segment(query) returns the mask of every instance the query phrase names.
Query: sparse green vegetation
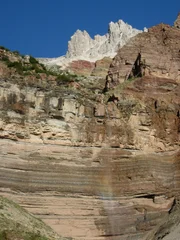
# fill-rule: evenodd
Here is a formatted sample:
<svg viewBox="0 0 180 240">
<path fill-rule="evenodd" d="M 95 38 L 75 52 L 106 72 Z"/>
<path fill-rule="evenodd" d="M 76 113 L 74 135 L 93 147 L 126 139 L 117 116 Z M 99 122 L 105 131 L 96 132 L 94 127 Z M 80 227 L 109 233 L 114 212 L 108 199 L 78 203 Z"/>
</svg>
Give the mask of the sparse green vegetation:
<svg viewBox="0 0 180 240">
<path fill-rule="evenodd" d="M 19 51 L 16 50 L 12 52 L 15 54 L 16 55 L 20 55 Z"/>
<path fill-rule="evenodd" d="M 7 56 L 3 56 L 2 55 L 1 60 L 7 63 L 9 63 L 10 62 L 8 57 Z"/>
<path fill-rule="evenodd" d="M 21 74 L 23 71 L 23 66 L 21 62 L 20 62 L 14 61 L 16 62 L 10 62 L 6 65 L 10 68 L 14 67 L 15 68 L 17 72 Z"/>
<path fill-rule="evenodd" d="M 68 75 L 63 74 L 58 76 L 57 75 L 56 81 L 58 86 L 65 83 L 73 81 L 72 80 L 72 78 Z"/>
<path fill-rule="evenodd" d="M 30 56 L 29 61 L 31 64 L 38 64 L 39 63 L 34 57 Z"/>
<path fill-rule="evenodd" d="M 0 48 L 1 50 L 10 51 L 9 49 L 3 46 L 0 46 Z"/>
<path fill-rule="evenodd" d="M 4 231 L 0 232 L 0 240 L 47 240 L 49 239 L 45 237 L 35 233 L 27 232 L 26 233 L 20 232 L 17 230 L 2 230 Z"/>
<path fill-rule="evenodd" d="M 131 77 L 126 80 L 127 81 L 131 82 L 136 80 L 138 78 L 134 77 Z"/>
<path fill-rule="evenodd" d="M 58 240 L 62 239 L 62 238 L 55 236 L 55 234 L 50 227 L 44 224 L 41 220 L 34 217 L 25 210 L 22 208 L 17 204 L 7 199 L 0 196 L 0 207 L 1 205 L 0 212 L 0 240 L 41 240 L 58 239 Z"/>
<path fill-rule="evenodd" d="M 11 75 L 10 79 L 8 74 L 8 79 L 13 81 L 15 83 L 20 85 L 21 87 L 26 86 L 34 87 L 43 89 L 45 90 L 51 88 L 57 87 L 59 90 L 63 88 L 71 88 L 72 85 L 68 84 L 72 82 L 77 82 L 81 80 L 78 76 L 65 71 L 62 71 L 59 66 L 52 66 L 50 67 L 38 62 L 35 58 L 31 56 L 24 58 L 20 54 L 18 51 L 12 51 L 6 52 L 2 51 L 0 57 L 0 61 L 3 61 L 9 69 L 13 69 L 9 73 L 6 68 L 4 72 L 6 72 Z M 1 47 L 2 49 L 6 49 L 7 48 Z"/>
</svg>

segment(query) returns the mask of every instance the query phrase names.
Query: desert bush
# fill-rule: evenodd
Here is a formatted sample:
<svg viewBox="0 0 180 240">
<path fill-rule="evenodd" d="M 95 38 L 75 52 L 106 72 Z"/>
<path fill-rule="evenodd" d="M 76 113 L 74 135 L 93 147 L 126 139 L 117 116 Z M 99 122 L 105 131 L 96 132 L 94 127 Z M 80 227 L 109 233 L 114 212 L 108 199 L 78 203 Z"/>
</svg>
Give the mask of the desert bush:
<svg viewBox="0 0 180 240">
<path fill-rule="evenodd" d="M 35 64 L 39 63 L 34 57 L 30 56 L 29 61 L 31 64 Z"/>
<path fill-rule="evenodd" d="M 7 56 L 3 56 L 2 55 L 1 60 L 7 63 L 10 63 L 9 58 Z"/>
<path fill-rule="evenodd" d="M 11 67 L 15 68 L 18 73 L 22 73 L 23 71 L 23 66 L 21 62 L 14 61 L 16 62 L 9 62 L 7 66 L 10 68 L 13 68 Z"/>
<path fill-rule="evenodd" d="M 0 49 L 2 50 L 11 51 L 9 49 L 3 46 L 0 46 Z"/>
<path fill-rule="evenodd" d="M 63 75 L 58 75 L 58 78 L 57 76 L 56 80 L 58 87 L 59 85 L 67 83 L 72 81 L 72 80 L 68 75 L 62 74 Z"/>
<path fill-rule="evenodd" d="M 12 52 L 15 54 L 16 55 L 20 55 L 19 51 L 16 50 Z"/>
</svg>

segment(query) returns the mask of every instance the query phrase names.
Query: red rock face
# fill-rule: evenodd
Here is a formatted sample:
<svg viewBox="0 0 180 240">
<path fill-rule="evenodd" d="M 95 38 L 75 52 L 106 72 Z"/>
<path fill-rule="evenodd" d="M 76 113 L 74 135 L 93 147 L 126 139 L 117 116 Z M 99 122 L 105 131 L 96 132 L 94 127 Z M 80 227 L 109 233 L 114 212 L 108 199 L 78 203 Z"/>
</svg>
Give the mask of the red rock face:
<svg viewBox="0 0 180 240">
<path fill-rule="evenodd" d="M 112 62 L 108 73 L 106 87 L 107 89 L 112 88 L 118 84 L 130 79 L 143 76 L 152 76 L 157 77 L 170 78 L 180 82 L 180 51 L 179 53 L 180 45 L 180 33 L 179 29 L 168 26 L 170 25 L 161 24 L 156 26 L 149 29 L 147 33 L 146 32 L 139 34 L 130 40 L 127 45 L 120 49 L 117 55 Z"/>
<path fill-rule="evenodd" d="M 110 64 L 112 60 L 111 58 L 107 57 L 104 58 L 95 62 L 91 62 L 83 60 L 80 60 L 71 62 L 68 68 L 71 71 L 75 74 L 87 76 L 91 76 L 90 75 L 104 78 L 106 77 L 108 69 L 109 69 Z"/>
<path fill-rule="evenodd" d="M 95 66 L 95 63 L 83 60 L 77 60 L 79 61 L 74 61 L 70 63 L 69 69 L 76 74 L 81 75 L 86 75 L 86 76 L 90 75 Z"/>
<path fill-rule="evenodd" d="M 105 78 L 107 74 L 107 72 L 112 61 L 112 59 L 108 57 L 106 57 L 100 60 L 96 61 L 94 71 L 93 69 L 92 75 L 95 76 L 101 77 Z"/>
</svg>

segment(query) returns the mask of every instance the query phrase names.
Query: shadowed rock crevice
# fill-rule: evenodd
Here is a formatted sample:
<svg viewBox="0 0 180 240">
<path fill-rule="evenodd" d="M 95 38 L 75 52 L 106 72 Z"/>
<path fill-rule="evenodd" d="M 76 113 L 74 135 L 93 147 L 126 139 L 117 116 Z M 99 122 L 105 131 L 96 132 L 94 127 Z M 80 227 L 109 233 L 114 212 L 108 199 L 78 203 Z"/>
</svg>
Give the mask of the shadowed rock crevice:
<svg viewBox="0 0 180 240">
<path fill-rule="evenodd" d="M 135 78 L 140 77 L 142 77 L 143 76 L 142 69 L 143 66 L 141 58 L 141 53 L 139 53 L 135 62 L 132 68 L 131 72 L 128 77 L 127 79 Z"/>
<path fill-rule="evenodd" d="M 118 53 L 113 60 L 110 66 L 108 74 L 106 80 L 105 91 L 115 88 L 119 84 L 121 84 L 127 80 L 144 76 L 146 77 L 150 76 L 162 78 L 173 79 L 180 82 L 179 66 L 180 56 L 179 57 L 180 41 L 178 40 L 180 37 L 180 33 L 179 29 L 170 26 L 165 24 L 160 24 L 149 29 L 148 28 L 148 32 L 144 32 L 135 36 L 123 47 L 118 51 Z"/>
</svg>

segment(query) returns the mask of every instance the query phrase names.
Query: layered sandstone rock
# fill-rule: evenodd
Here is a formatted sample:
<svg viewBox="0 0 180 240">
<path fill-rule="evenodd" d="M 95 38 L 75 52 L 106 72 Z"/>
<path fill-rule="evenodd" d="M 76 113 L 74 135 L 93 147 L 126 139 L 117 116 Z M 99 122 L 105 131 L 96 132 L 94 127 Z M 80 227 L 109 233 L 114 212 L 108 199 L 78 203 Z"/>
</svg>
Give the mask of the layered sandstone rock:
<svg viewBox="0 0 180 240">
<path fill-rule="evenodd" d="M 89 85 L 83 79 L 77 87 L 65 86 L 53 86 L 43 89 L 30 87 L 21 79 L 21 86 L 13 78 L 1 77 L 0 100 L 0 186 L 1 194 L 15 201 L 42 219 L 62 236 L 78 239 L 105 240 L 128 240 L 161 239 L 165 231 L 160 231 L 169 219 L 173 209 L 179 199 L 180 183 L 180 92 L 179 69 L 180 65 L 179 50 L 179 29 L 165 25 L 158 25 L 147 32 L 134 37 L 128 44 L 121 49 L 110 66 L 105 93 L 96 88 L 97 79 L 88 79 Z M 99 62 L 100 69 L 103 62 Z"/>
<path fill-rule="evenodd" d="M 95 67 L 91 73 L 91 75 L 95 76 L 102 77 L 105 79 L 106 76 L 110 65 L 112 61 L 112 59 L 108 57 L 104 57 L 104 58 L 95 62 Z"/>
<path fill-rule="evenodd" d="M 76 61 L 72 61 L 69 66 L 68 69 L 74 73 L 75 74 L 88 76 L 91 75 L 92 72 L 95 67 L 95 63 L 83 60 L 78 60 Z"/>
<path fill-rule="evenodd" d="M 62 236 L 82 239 L 142 239 L 148 235 L 168 214 L 175 198 L 179 197 L 179 130 L 180 126 L 179 111 L 179 98 L 180 84 L 173 80 L 149 77 L 140 79 L 114 92 L 108 96 L 98 95 L 96 101 L 82 100 L 76 96 L 62 92 L 44 92 L 34 89 L 25 87 L 21 89 L 16 85 L 1 81 L 1 112 L 0 135 L 1 139 L 0 154 L 0 180 L 1 194 L 16 201 L 27 209 L 41 218 Z M 107 104 L 104 100 L 108 97 Z"/>
<path fill-rule="evenodd" d="M 104 57 L 103 59 L 99 60 L 98 59 L 95 63 L 93 62 L 86 61 L 84 60 L 80 60 L 72 61 L 67 68 L 69 71 L 74 73 L 75 74 L 88 77 L 91 76 L 95 76 L 99 78 L 105 79 L 106 76 L 110 65 L 112 61 L 113 60 L 109 57 Z"/>
</svg>

